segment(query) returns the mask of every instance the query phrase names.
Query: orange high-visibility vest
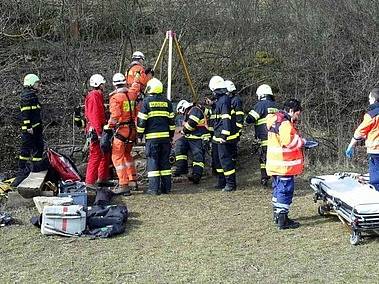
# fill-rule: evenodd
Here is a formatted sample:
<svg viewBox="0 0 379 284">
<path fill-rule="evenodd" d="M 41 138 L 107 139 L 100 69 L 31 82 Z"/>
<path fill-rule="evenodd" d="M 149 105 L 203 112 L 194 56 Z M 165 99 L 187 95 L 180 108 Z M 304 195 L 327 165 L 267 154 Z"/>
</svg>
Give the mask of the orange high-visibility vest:
<svg viewBox="0 0 379 284">
<path fill-rule="evenodd" d="M 274 114 L 269 114 L 267 117 L 267 122 L 268 136 L 266 170 L 268 175 L 272 176 L 275 175 L 282 175 L 280 176 L 292 175 L 291 176 L 300 174 L 303 172 L 304 166 L 303 148 L 304 142 L 291 121 L 287 113 L 281 111 Z"/>
<path fill-rule="evenodd" d="M 379 104 L 377 103 L 371 106 L 372 109 L 365 114 L 362 123 L 359 125 L 354 134 L 354 138 L 357 140 L 365 139 L 365 145 L 367 149 L 367 153 L 372 154 L 379 154 Z"/>
</svg>

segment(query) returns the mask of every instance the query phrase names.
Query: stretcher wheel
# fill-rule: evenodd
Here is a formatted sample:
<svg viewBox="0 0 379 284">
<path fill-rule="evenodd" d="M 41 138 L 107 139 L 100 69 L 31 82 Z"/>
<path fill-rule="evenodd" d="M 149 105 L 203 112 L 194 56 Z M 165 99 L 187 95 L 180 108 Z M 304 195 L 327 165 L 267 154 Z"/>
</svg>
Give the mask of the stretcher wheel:
<svg viewBox="0 0 379 284">
<path fill-rule="evenodd" d="M 350 237 L 350 243 L 353 245 L 358 245 L 360 241 L 361 237 L 360 233 L 355 231 L 353 231 Z"/>
</svg>

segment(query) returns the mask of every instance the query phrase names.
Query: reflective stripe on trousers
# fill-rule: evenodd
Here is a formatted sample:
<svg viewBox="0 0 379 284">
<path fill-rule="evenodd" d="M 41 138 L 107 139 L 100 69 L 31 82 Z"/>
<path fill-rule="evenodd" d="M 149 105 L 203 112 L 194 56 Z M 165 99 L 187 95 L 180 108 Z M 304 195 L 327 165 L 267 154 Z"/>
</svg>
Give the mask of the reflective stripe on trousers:
<svg viewBox="0 0 379 284">
<path fill-rule="evenodd" d="M 290 206 L 292 202 L 294 190 L 294 176 L 273 176 L 272 184 L 273 192 L 273 205 L 275 209 L 276 207 L 276 213 L 285 212 L 286 214 L 289 210 Z"/>
<path fill-rule="evenodd" d="M 171 166 L 169 160 L 171 149 L 171 145 L 169 140 L 147 140 L 145 148 L 146 149 L 147 165 L 149 185 L 149 191 L 154 192 L 167 192 L 171 191 Z"/>
<path fill-rule="evenodd" d="M 127 185 L 131 181 L 136 181 L 136 169 L 134 164 L 134 160 L 131 154 L 133 144 L 123 142 L 119 139 L 115 138 L 112 145 L 112 161 L 115 167 L 117 175 L 119 179 L 119 185 Z"/>
</svg>

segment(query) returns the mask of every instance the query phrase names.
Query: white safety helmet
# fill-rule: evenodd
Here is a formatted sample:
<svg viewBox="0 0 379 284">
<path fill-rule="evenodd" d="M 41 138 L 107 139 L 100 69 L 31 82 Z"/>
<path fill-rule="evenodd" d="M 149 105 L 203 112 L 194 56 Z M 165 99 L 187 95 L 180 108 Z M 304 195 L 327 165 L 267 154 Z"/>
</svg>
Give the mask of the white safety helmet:
<svg viewBox="0 0 379 284">
<path fill-rule="evenodd" d="M 105 84 L 106 82 L 103 76 L 99 74 L 95 74 L 90 77 L 89 83 L 91 87 L 98 87 L 102 84 Z"/>
<path fill-rule="evenodd" d="M 140 59 L 145 60 L 145 57 L 143 53 L 139 51 L 135 51 L 132 56 L 132 60 L 136 59 Z"/>
<path fill-rule="evenodd" d="M 226 86 L 225 82 L 223 78 L 219 76 L 214 76 L 210 79 L 209 83 L 209 87 L 212 92 L 218 89 L 225 89 L 226 87 Z"/>
<path fill-rule="evenodd" d="M 186 109 L 192 106 L 193 104 L 194 103 L 189 103 L 189 102 L 185 100 L 180 100 L 178 104 L 176 109 L 178 114 L 179 113 L 184 114 Z"/>
<path fill-rule="evenodd" d="M 114 74 L 112 81 L 113 81 L 113 85 L 115 86 L 119 85 L 123 85 L 126 84 L 126 80 L 124 75 L 121 73 L 118 73 Z"/>
<path fill-rule="evenodd" d="M 226 87 L 228 92 L 231 93 L 236 90 L 236 88 L 233 82 L 229 80 L 227 80 L 225 81 Z"/>
<path fill-rule="evenodd" d="M 273 94 L 272 90 L 270 86 L 266 84 L 264 84 L 260 85 L 257 89 L 256 94 L 258 97 L 258 99 L 264 98 L 266 95 L 270 95 L 273 96 Z"/>
</svg>

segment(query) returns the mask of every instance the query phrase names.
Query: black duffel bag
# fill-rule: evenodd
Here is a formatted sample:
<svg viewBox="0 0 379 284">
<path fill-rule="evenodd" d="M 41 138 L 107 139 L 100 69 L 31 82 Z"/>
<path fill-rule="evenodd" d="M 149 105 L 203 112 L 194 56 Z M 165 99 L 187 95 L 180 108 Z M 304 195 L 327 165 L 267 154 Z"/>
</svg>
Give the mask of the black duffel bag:
<svg viewBox="0 0 379 284">
<path fill-rule="evenodd" d="M 116 205 L 112 205 L 108 206 L 94 206 L 88 210 L 87 215 L 87 225 L 89 230 L 101 228 L 111 225 L 123 225 L 127 221 L 128 215 L 128 211 L 126 206 Z"/>
</svg>

